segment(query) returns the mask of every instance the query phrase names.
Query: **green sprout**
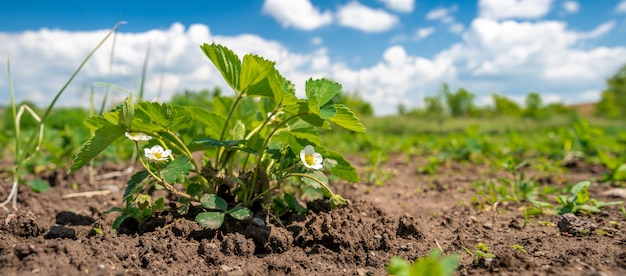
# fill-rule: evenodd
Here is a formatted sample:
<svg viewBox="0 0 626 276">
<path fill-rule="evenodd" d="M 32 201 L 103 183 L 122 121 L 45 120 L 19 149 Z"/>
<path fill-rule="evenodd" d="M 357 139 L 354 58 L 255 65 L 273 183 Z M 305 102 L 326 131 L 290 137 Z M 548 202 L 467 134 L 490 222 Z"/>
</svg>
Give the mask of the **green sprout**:
<svg viewBox="0 0 626 276">
<path fill-rule="evenodd" d="M 527 250 L 522 246 L 518 244 L 513 244 L 515 245 L 511 245 L 511 247 L 512 249 L 520 251 L 527 254 Z"/>
<path fill-rule="evenodd" d="M 390 275 L 403 276 L 448 276 L 453 275 L 457 268 L 460 257 L 457 253 L 443 258 L 442 259 L 440 250 L 436 249 L 431 252 L 432 253 L 428 256 L 416 259 L 412 265 L 406 260 L 399 257 L 392 257 L 390 263 L 387 267 L 387 271 Z"/>
<path fill-rule="evenodd" d="M 588 191 L 590 185 L 590 181 L 582 181 L 573 186 L 570 191 L 571 196 L 561 195 L 557 196 L 556 199 L 557 203 L 561 205 L 557 207 L 559 214 L 584 212 L 587 213 L 600 213 L 602 208 L 611 205 L 623 204 L 623 201 L 604 202 L 591 198 Z"/>
</svg>

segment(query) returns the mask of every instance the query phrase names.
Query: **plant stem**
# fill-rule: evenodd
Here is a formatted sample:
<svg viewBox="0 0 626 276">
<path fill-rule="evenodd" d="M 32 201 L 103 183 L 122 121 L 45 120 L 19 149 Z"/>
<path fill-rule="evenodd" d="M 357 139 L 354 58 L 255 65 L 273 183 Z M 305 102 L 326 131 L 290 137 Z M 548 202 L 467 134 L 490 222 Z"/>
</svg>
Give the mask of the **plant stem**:
<svg viewBox="0 0 626 276">
<path fill-rule="evenodd" d="M 327 192 L 331 194 L 331 196 L 334 195 L 334 194 L 330 188 L 331 187 L 329 187 L 318 179 L 310 175 L 301 173 L 292 173 L 285 176 L 288 177 L 293 176 L 306 177 L 315 181 L 321 185 Z"/>
<path fill-rule="evenodd" d="M 141 157 L 138 158 L 148 173 L 153 177 L 159 182 L 163 184 L 168 191 L 177 195 L 183 197 L 190 199 L 192 198 L 190 195 L 179 191 L 175 189 L 172 185 L 168 183 L 163 179 L 162 179 L 153 172 L 150 169 L 149 165 L 145 163 L 145 162 Z M 138 144 L 136 141 L 136 146 L 138 149 Z M 157 169 L 158 171 L 158 167 L 157 165 Z"/>
<path fill-rule="evenodd" d="M 257 158 L 256 166 L 251 189 L 250 193 L 254 192 L 256 188 L 256 183 L 258 179 L 258 172 L 260 169 L 262 159 L 264 156 L 265 150 L 264 150 L 274 134 L 291 120 L 303 115 L 307 115 L 309 113 L 300 113 L 292 116 L 286 119 L 276 126 L 269 134 L 267 138 L 264 142 L 261 148 L 261 150 Z M 251 195 L 249 193 L 246 199 L 248 199 Z M 244 201 L 246 202 L 249 200 Z"/>
<path fill-rule="evenodd" d="M 231 119 L 235 109 L 239 102 L 243 99 L 244 95 L 244 93 L 239 93 L 236 98 L 228 114 L 221 132 L 219 142 L 223 142 L 225 136 L 226 130 L 228 127 L 230 119 Z M 217 151 L 216 162 L 216 166 L 221 166 L 222 163 L 220 159 L 223 152 L 223 147 L 220 147 Z M 223 168 L 217 167 L 218 171 L 222 169 Z"/>
</svg>

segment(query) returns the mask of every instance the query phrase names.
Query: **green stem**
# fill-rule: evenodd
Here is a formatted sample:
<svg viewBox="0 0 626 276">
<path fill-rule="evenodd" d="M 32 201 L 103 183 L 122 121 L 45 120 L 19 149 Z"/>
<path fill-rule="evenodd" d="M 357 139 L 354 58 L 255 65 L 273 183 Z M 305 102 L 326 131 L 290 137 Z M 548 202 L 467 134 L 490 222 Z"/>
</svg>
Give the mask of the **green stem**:
<svg viewBox="0 0 626 276">
<path fill-rule="evenodd" d="M 267 138 L 264 142 L 261 148 L 261 150 L 257 158 L 255 171 L 253 176 L 252 189 L 250 190 L 251 194 L 256 188 L 256 183 L 258 178 L 258 172 L 260 169 L 262 158 L 263 158 L 265 154 L 265 150 L 264 150 L 274 134 L 291 120 L 296 118 L 300 116 L 308 114 L 309 113 L 300 113 L 295 115 L 294 115 L 286 119 L 276 126 L 269 134 Z M 248 199 L 252 195 L 250 194 L 245 198 Z"/>
<path fill-rule="evenodd" d="M 138 157 L 142 165 L 151 176 L 155 178 L 158 182 L 162 183 L 169 192 L 173 193 L 178 196 L 184 197 L 189 199 L 193 198 L 188 194 L 184 193 L 177 190 L 170 184 L 168 183 L 163 179 L 162 179 L 153 172 L 152 171 L 149 166 L 142 158 Z M 138 143 L 136 142 L 135 142 L 137 150 L 138 148 Z M 158 162 L 157 165 L 157 170 L 159 170 L 158 166 Z"/>
<path fill-rule="evenodd" d="M 257 195 L 253 198 L 251 200 L 247 201 L 247 205 L 249 206 L 253 204 L 255 202 L 260 199 L 267 194 L 279 188 L 280 188 L 281 184 L 279 181 L 278 183 L 266 190 Z"/>
<path fill-rule="evenodd" d="M 252 141 L 252 144 L 254 144 L 258 138 L 260 136 L 256 135 L 271 121 L 272 116 L 274 116 L 278 111 L 279 110 L 274 110 L 263 123 L 250 132 L 245 138 L 246 141 L 249 141 L 254 135 L 254 141 Z M 248 153 L 245 158 L 244 163 L 242 167 L 242 171 L 245 171 L 250 155 L 250 153 Z"/>
<path fill-rule="evenodd" d="M 228 114 L 221 132 L 219 141 L 222 143 L 225 137 L 226 129 L 228 128 L 229 122 L 233 115 L 237 105 L 243 99 L 244 95 L 244 93 L 239 93 L 241 94 L 238 94 Z M 224 149 L 220 147 L 217 151 L 216 162 L 216 166 L 220 166 L 222 162 L 221 161 L 221 156 L 224 150 Z M 218 168 L 218 172 L 220 169 L 222 168 Z"/>
<path fill-rule="evenodd" d="M 292 173 L 285 176 L 288 177 L 293 176 L 306 177 L 315 181 L 321 185 L 326 191 L 332 195 L 335 195 L 329 187 L 318 179 L 310 175 L 301 173 Z"/>
</svg>

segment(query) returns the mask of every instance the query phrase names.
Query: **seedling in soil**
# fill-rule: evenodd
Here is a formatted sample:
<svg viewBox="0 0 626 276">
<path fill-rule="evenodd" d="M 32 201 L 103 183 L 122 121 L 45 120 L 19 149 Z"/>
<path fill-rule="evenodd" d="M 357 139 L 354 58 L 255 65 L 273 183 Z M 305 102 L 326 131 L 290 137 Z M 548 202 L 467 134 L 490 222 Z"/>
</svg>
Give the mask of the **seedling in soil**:
<svg viewBox="0 0 626 276">
<path fill-rule="evenodd" d="M 475 246 L 474 263 L 476 265 L 480 265 L 482 264 L 486 266 L 497 256 L 489 252 L 490 250 L 488 246 L 483 243 L 479 243 Z"/>
<path fill-rule="evenodd" d="M 591 198 L 588 191 L 590 185 L 590 181 L 581 181 L 571 188 L 571 196 L 561 195 L 557 196 L 556 199 L 557 203 L 560 204 L 557 208 L 559 214 L 583 212 L 588 213 L 601 213 L 600 207 L 601 208 L 612 205 L 623 204 L 623 201 L 604 202 Z"/>
<path fill-rule="evenodd" d="M 441 258 L 441 251 L 437 249 L 433 250 L 429 256 L 416 259 L 412 265 L 406 260 L 399 257 L 392 257 L 390 263 L 387 267 L 387 271 L 390 275 L 403 276 L 416 276 L 437 275 L 446 276 L 453 275 L 456 270 L 457 270 L 460 257 L 457 253 L 446 257 Z"/>
<path fill-rule="evenodd" d="M 277 213 L 285 213 L 284 206 L 301 211 L 295 204 L 276 206 L 274 198 L 299 197 L 306 189 L 315 189 L 328 198 L 331 207 L 339 207 L 347 202 L 330 189 L 328 174 L 355 183 L 360 176 L 342 155 L 321 146 L 320 129 L 330 129 L 332 124 L 357 132 L 366 130 L 349 108 L 331 101 L 341 90 L 341 85 L 327 79 L 309 80 L 305 83 L 306 99 L 298 99 L 292 84 L 275 69 L 274 63 L 252 54 L 245 55 L 242 60 L 229 49 L 218 44 L 203 44 L 201 49 L 217 68 L 234 92 L 234 97 L 216 96 L 210 109 L 191 106 L 181 106 L 154 102 L 134 101 L 130 96 L 120 105 L 102 115 L 88 117 L 85 122 L 94 132 L 94 136 L 86 142 L 75 157 L 70 172 L 74 172 L 88 163 L 109 145 L 125 138 L 133 143 L 136 151 L 145 153 L 138 157 L 144 169 L 132 176 L 124 193 L 125 208 L 112 208 L 121 213 L 113 227 L 119 226 L 127 217 L 139 221 L 165 209 L 163 198 L 152 199 L 151 190 L 165 190 L 178 199 L 177 212 L 185 215 L 191 206 L 201 206 L 205 210 L 196 216 L 195 221 L 209 229 L 217 229 L 222 225 L 227 215 L 238 220 L 244 220 L 263 210 L 273 210 Z M 192 137 L 190 141 L 185 141 L 185 129 L 205 129 L 204 137 Z M 195 162 L 193 152 L 202 152 L 202 162 Z"/>
<path fill-rule="evenodd" d="M 511 244 L 511 248 L 515 250 L 517 250 L 523 252 L 527 254 L 527 253 L 526 249 L 523 246 L 516 244 L 512 245 Z"/>
</svg>

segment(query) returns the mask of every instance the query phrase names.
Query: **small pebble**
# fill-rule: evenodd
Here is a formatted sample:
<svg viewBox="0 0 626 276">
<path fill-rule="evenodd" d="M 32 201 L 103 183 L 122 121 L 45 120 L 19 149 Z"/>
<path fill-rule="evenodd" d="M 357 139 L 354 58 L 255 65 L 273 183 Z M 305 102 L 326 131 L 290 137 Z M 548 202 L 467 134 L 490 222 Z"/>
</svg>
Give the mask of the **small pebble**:
<svg viewBox="0 0 626 276">
<path fill-rule="evenodd" d="M 53 225 L 49 230 L 48 232 L 44 234 L 44 238 L 46 239 L 63 238 L 68 238 L 75 239 L 76 237 L 76 230 L 72 228 L 67 227 L 60 225 Z"/>
<path fill-rule="evenodd" d="M 486 229 L 493 229 L 493 224 L 491 222 L 487 222 L 483 224 L 483 227 Z"/>
<path fill-rule="evenodd" d="M 265 226 L 265 222 L 261 219 L 257 217 L 255 217 L 252 219 L 252 223 L 257 226 L 259 227 L 263 227 Z"/>
</svg>

